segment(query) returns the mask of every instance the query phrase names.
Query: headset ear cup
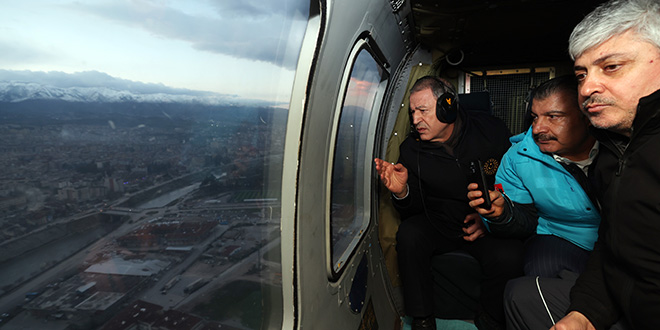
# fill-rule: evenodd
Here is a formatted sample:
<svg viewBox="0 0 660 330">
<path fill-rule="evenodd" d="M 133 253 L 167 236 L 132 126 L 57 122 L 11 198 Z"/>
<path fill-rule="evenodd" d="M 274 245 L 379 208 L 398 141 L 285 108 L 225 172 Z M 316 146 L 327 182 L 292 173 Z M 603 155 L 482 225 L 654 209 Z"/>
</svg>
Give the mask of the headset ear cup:
<svg viewBox="0 0 660 330">
<path fill-rule="evenodd" d="M 534 96 L 534 90 L 532 90 L 528 93 L 527 100 L 527 104 L 525 114 L 523 120 L 524 118 L 524 131 L 525 131 L 531 126 L 533 122 L 532 113 L 532 108 Z"/>
<path fill-rule="evenodd" d="M 437 100 L 436 109 L 436 115 L 439 121 L 449 124 L 455 122 L 458 112 L 458 103 L 454 94 L 450 92 L 446 92 L 440 96 Z"/>
</svg>

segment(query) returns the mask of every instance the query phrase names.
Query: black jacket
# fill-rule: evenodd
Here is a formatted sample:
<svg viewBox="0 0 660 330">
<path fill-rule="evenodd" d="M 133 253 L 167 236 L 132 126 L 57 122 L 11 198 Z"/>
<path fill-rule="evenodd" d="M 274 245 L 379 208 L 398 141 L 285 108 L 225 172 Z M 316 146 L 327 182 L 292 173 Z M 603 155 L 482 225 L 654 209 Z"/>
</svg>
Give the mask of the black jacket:
<svg viewBox="0 0 660 330">
<path fill-rule="evenodd" d="M 489 182 L 492 185 L 496 171 L 502 156 L 510 146 L 509 138 L 510 134 L 504 122 L 491 115 L 472 112 L 466 112 L 461 110 L 454 131 L 447 144 L 436 143 L 418 140 L 413 133 L 401 144 L 399 161 L 408 169 L 409 196 L 402 200 L 392 199 L 403 220 L 418 214 L 426 214 L 442 234 L 455 240 L 463 236 L 462 226 L 466 215 L 475 212 L 468 204 L 467 191 L 469 162 L 479 159 L 483 162 Z"/>
<path fill-rule="evenodd" d="M 606 329 L 620 317 L 625 317 L 634 329 L 660 329 L 660 90 L 640 100 L 630 139 L 604 130 L 594 130 L 595 135 L 601 143 L 600 153 L 596 160 L 593 180 L 602 209 L 602 219 L 599 236 L 585 272 L 579 278 L 571 293 L 571 310 L 576 310 L 588 317 L 596 329 Z"/>
</svg>

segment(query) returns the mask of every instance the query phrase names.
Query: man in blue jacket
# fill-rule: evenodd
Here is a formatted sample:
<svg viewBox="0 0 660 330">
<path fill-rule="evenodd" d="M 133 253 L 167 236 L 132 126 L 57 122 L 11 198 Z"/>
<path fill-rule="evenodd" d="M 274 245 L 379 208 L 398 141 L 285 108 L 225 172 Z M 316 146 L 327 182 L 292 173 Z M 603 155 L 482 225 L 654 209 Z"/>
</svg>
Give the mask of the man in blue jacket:
<svg viewBox="0 0 660 330">
<path fill-rule="evenodd" d="M 598 143 L 589 133 L 589 119 L 580 112 L 577 93 L 577 82 L 574 76 L 564 76 L 544 82 L 534 90 L 531 97 L 531 110 L 532 124 L 528 131 L 511 138 L 512 146 L 504 156 L 496 176 L 497 191 L 491 191 L 492 207 L 488 209 L 478 207 L 483 201 L 475 183 L 469 186 L 470 205 L 481 215 L 490 232 L 501 237 L 513 236 L 526 238 L 524 267 L 525 277 L 508 282 L 505 296 L 505 308 L 508 329 L 539 329 L 552 327 L 551 317 L 545 312 L 544 301 L 536 287 L 541 277 L 544 287 L 549 286 L 567 296 L 577 276 L 585 269 L 587 260 L 596 240 L 600 219 L 596 201 L 587 179 L 589 168 L 598 151 Z M 564 314 L 555 314 L 552 318 L 559 319 Z M 544 297 L 552 303 L 554 297 Z"/>
</svg>

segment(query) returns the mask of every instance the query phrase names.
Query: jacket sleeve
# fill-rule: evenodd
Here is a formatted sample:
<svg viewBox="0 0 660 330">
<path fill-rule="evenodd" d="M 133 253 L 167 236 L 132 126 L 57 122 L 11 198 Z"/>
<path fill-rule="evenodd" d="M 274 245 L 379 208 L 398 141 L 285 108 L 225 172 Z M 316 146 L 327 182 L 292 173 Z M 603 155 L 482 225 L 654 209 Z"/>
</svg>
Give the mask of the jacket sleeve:
<svg viewBox="0 0 660 330">
<path fill-rule="evenodd" d="M 506 201 L 504 212 L 500 217 L 491 219 L 482 218 L 488 230 L 496 236 L 507 237 L 523 238 L 535 233 L 538 222 L 538 217 L 537 210 L 533 203 L 533 199 L 530 192 L 526 189 L 522 181 L 517 172 L 511 155 L 516 155 L 515 150 L 511 149 L 503 156 L 496 175 L 496 183 L 501 184 L 504 192 L 503 195 Z"/>
<path fill-rule="evenodd" d="M 497 237 L 510 238 L 525 238 L 535 233 L 538 223 L 538 217 L 536 209 L 533 204 L 523 204 L 512 202 L 505 194 L 506 203 L 503 214 L 499 217 L 490 219 L 482 217 L 483 221 L 490 233 Z"/>
<path fill-rule="evenodd" d="M 586 316 L 597 330 L 602 330 L 607 329 L 618 320 L 620 316 L 606 287 L 604 279 L 602 260 L 607 257 L 604 248 L 604 244 L 601 239 L 605 226 L 601 225 L 599 233 L 599 238 L 596 243 L 588 261 L 585 271 L 580 275 L 571 291 L 570 296 L 571 303 L 567 312 L 573 311 L 577 311 Z"/>
</svg>

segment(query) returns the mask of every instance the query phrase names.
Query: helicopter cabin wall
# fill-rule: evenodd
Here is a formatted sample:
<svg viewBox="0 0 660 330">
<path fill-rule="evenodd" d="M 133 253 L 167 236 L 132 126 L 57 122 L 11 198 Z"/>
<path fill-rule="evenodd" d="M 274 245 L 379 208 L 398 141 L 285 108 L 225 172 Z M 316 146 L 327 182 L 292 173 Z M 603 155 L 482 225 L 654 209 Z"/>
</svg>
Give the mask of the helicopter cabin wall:
<svg viewBox="0 0 660 330">
<path fill-rule="evenodd" d="M 391 6 L 383 6 L 383 0 L 361 1 L 322 1 L 321 30 L 307 89 L 305 108 L 299 136 L 290 138 L 299 141 L 297 151 L 295 206 L 296 228 L 295 232 L 296 256 L 294 284 L 296 295 L 297 329 L 353 329 L 377 319 L 382 328 L 391 328 L 399 322 L 390 300 L 378 245 L 375 205 L 375 181 L 372 174 L 374 153 L 381 105 L 385 104 L 393 76 L 406 52 L 407 43 L 401 30 L 407 24 L 401 24 Z M 357 97 L 355 86 L 368 86 L 373 100 L 355 105 L 352 101 L 365 101 Z M 406 5 L 401 10 L 410 10 Z"/>
</svg>

